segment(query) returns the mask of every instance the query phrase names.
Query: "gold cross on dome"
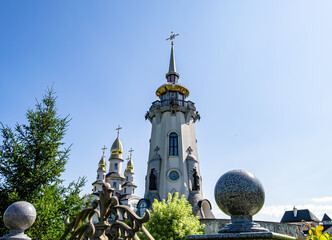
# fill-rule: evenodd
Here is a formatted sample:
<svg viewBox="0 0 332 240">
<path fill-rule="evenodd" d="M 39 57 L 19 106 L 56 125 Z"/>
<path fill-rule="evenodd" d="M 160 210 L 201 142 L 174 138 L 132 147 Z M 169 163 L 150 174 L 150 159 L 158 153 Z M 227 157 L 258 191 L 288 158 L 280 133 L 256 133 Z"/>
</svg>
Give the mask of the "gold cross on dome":
<svg viewBox="0 0 332 240">
<path fill-rule="evenodd" d="M 103 155 L 104 157 L 104 153 L 107 148 L 104 144 L 104 147 L 100 149 L 103 150 Z"/>
<path fill-rule="evenodd" d="M 117 133 L 118 138 L 119 136 L 119 132 L 121 128 L 122 130 L 122 128 L 119 124 L 117 129 L 116 127 Z"/>
<path fill-rule="evenodd" d="M 167 40 L 165 41 L 170 40 L 172 45 L 173 45 L 173 42 L 176 36 L 180 35 L 178 34 L 174 34 L 174 33 L 172 30 L 171 33 L 170 37 L 166 39 Z"/>
<path fill-rule="evenodd" d="M 132 157 L 132 153 L 134 150 L 132 148 L 129 150 L 130 154 L 130 160 Z"/>
</svg>

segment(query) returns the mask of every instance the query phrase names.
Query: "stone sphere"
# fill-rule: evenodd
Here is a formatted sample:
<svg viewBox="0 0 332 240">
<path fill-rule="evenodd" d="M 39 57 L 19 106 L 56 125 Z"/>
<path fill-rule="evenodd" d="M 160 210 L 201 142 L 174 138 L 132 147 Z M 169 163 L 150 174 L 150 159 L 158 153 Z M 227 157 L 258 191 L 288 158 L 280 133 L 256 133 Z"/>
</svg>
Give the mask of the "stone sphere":
<svg viewBox="0 0 332 240">
<path fill-rule="evenodd" d="M 265 193 L 263 187 L 261 183 L 254 175 L 247 171 L 243 170 L 232 170 L 222 175 L 219 179 L 216 184 L 214 193 L 215 195 L 215 200 L 219 208 L 226 214 L 232 216 L 252 216 L 257 213 L 262 207 L 264 203 L 265 197 Z"/>
<path fill-rule="evenodd" d="M 6 210 L 3 217 L 4 224 L 10 229 L 15 230 L 23 230 L 23 231 L 31 226 L 34 222 L 36 218 L 36 211 L 34 207 L 31 203 L 24 201 L 19 201 L 10 205 Z"/>
</svg>

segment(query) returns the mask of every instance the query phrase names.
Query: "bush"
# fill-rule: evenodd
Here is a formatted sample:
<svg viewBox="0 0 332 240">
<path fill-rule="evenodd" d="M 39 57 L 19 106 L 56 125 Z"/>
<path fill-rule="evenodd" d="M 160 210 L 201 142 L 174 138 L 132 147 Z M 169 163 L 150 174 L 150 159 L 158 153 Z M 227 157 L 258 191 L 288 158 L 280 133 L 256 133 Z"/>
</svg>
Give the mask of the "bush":
<svg viewBox="0 0 332 240">
<path fill-rule="evenodd" d="M 156 198 L 152 206 L 153 208 L 150 221 L 145 224 L 145 226 L 150 233 L 155 239 L 162 240 L 180 240 L 185 239 L 185 236 L 190 235 L 196 235 L 205 233 L 203 230 L 204 226 L 200 224 L 198 217 L 193 216 L 192 211 L 192 207 L 182 194 L 180 199 L 177 192 L 173 198 L 169 192 L 167 202 L 165 200 L 158 202 Z M 147 239 L 141 236 L 140 235 L 141 239 Z"/>
</svg>

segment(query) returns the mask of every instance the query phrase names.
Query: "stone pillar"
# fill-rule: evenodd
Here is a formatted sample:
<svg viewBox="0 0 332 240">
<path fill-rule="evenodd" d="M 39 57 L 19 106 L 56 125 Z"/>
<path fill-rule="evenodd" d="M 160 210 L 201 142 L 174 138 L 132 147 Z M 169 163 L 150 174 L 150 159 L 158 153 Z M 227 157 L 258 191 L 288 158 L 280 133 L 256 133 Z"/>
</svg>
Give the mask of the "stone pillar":
<svg viewBox="0 0 332 240">
<path fill-rule="evenodd" d="M 25 230 L 32 226 L 36 218 L 36 211 L 34 207 L 31 203 L 23 201 L 19 201 L 10 205 L 6 210 L 4 214 L 3 219 L 5 226 L 10 229 L 10 233 L 0 238 L 2 240 L 30 240 L 32 239 L 25 234 L 24 235 L 24 230 Z"/>
</svg>

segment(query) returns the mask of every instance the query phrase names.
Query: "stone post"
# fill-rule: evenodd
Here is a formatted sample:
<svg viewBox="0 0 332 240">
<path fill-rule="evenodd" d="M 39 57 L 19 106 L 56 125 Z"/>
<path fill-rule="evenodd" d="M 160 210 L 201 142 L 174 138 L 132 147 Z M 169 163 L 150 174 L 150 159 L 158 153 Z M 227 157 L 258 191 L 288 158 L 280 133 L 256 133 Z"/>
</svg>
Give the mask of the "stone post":
<svg viewBox="0 0 332 240">
<path fill-rule="evenodd" d="M 218 206 L 223 212 L 231 217 L 231 223 L 219 230 L 218 234 L 196 235 L 192 235 L 186 236 L 186 239 L 212 240 L 228 240 L 247 239 L 256 240 L 275 239 L 294 240 L 296 238 L 272 232 L 262 227 L 258 224 L 252 221 L 252 216 L 259 212 L 263 205 L 265 200 L 265 193 L 261 183 L 252 173 L 242 170 L 232 170 L 221 176 L 215 186 L 215 199 Z"/>
<path fill-rule="evenodd" d="M 35 221 L 36 217 L 36 211 L 34 207 L 31 203 L 23 201 L 19 201 L 10 205 L 6 210 L 4 214 L 3 219 L 5 226 L 10 229 L 10 233 L 0 238 L 2 240 L 30 240 L 32 239 L 25 234 L 24 235 L 24 230 L 25 230 L 32 226 Z"/>
</svg>

